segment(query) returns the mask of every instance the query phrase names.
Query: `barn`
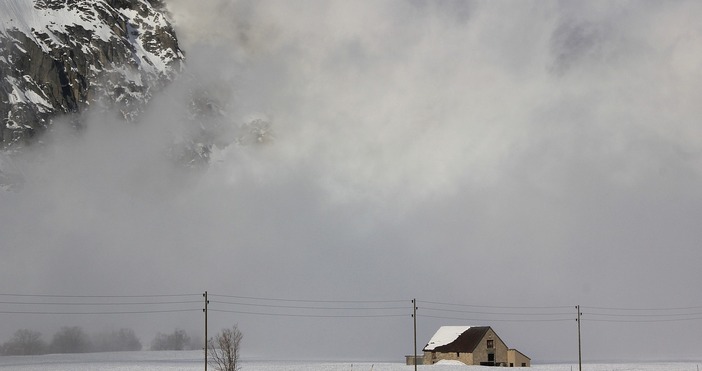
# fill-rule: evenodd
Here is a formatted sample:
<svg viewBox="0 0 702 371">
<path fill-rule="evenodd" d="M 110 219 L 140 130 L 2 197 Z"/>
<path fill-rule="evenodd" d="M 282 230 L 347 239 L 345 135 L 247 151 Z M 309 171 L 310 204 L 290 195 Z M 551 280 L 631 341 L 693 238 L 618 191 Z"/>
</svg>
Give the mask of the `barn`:
<svg viewBox="0 0 702 371">
<path fill-rule="evenodd" d="M 468 365 L 530 367 L 530 358 L 515 349 L 510 349 L 491 327 L 487 326 L 441 326 L 423 349 L 423 356 L 422 363 L 426 365 L 434 364 L 442 360 L 456 360 Z"/>
</svg>

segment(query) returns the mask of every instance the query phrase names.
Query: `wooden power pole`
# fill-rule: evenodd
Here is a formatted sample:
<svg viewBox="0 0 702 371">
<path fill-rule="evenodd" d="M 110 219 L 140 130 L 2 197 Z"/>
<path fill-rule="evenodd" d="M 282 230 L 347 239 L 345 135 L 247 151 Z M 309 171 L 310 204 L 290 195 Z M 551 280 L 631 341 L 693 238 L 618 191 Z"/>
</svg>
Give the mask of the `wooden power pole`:
<svg viewBox="0 0 702 371">
<path fill-rule="evenodd" d="M 209 304 L 208 298 L 208 294 L 206 290 L 203 295 L 204 299 L 204 310 L 203 308 L 204 316 L 204 325 L 205 345 L 204 349 L 205 353 L 205 362 L 204 367 L 205 371 L 207 371 L 208 361 L 208 302 Z"/>
<path fill-rule="evenodd" d="M 414 370 L 417 371 L 417 325 L 416 312 L 417 308 L 416 303 L 416 299 L 412 299 L 413 311 L 412 318 L 413 316 L 414 334 L 414 351 L 413 358 Z"/>
<path fill-rule="evenodd" d="M 582 361 L 581 340 L 581 315 L 580 306 L 576 304 L 577 316 L 577 320 L 576 318 L 577 323 L 578 333 L 578 353 L 579 367 L 579 371 L 582 371 Z"/>
</svg>

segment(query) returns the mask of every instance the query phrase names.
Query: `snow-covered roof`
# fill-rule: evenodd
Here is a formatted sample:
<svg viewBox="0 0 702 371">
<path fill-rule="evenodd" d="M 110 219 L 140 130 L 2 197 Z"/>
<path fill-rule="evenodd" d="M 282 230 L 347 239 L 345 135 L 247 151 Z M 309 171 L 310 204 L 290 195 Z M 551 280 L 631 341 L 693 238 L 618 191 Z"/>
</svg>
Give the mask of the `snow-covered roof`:
<svg viewBox="0 0 702 371">
<path fill-rule="evenodd" d="M 424 349 L 429 351 L 433 350 L 437 347 L 449 344 L 455 341 L 460 335 L 472 327 L 470 326 L 441 326 L 438 330 L 430 340 Z"/>
</svg>

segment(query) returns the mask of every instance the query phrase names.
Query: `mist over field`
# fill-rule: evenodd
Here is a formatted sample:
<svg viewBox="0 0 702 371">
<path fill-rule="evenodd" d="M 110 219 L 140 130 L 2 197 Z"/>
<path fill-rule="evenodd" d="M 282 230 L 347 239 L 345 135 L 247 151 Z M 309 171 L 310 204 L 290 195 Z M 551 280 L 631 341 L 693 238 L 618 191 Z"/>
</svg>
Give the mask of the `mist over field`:
<svg viewBox="0 0 702 371">
<path fill-rule="evenodd" d="M 104 370 L 200 370 L 203 366 L 200 352 L 192 351 L 182 352 L 161 352 L 109 353 L 78 355 L 51 355 L 39 357 L 0 357 L 0 367 L 17 371 L 30 370 L 62 371 L 79 369 Z M 247 360 L 242 363 L 242 370 L 259 371 L 307 370 L 319 371 L 372 370 L 389 371 L 412 370 L 414 366 L 408 366 L 401 363 L 350 361 L 320 362 L 298 361 L 271 361 Z M 582 365 L 584 370 L 598 371 L 617 370 L 642 371 L 690 371 L 696 369 L 697 364 L 693 362 L 656 362 L 654 363 L 594 363 Z M 446 371 L 465 370 L 484 370 L 486 366 L 444 365 L 437 364 L 430 366 L 418 366 L 418 370 Z M 565 371 L 578 368 L 577 364 L 560 363 L 562 364 L 538 364 L 526 369 L 533 371 Z"/>
<path fill-rule="evenodd" d="M 213 332 L 236 323 L 244 334 L 242 354 L 255 359 L 371 360 L 401 361 L 413 348 L 412 298 L 418 299 L 418 351 L 441 325 L 491 326 L 508 345 L 539 361 L 577 362 L 576 305 L 582 305 L 582 350 L 585 360 L 699 360 L 702 302 L 699 292 L 702 231 L 702 132 L 700 126 L 702 87 L 702 4 L 697 2 L 303 1 L 167 0 L 187 66 L 182 76 L 155 98 L 137 122 L 127 124 L 104 114 L 85 113 L 86 127 L 77 133 L 61 121 L 36 147 L 12 158 L 12 167 L 23 179 L 21 190 L 0 192 L 0 343 L 23 327 L 41 332 L 47 337 L 62 326 L 78 326 L 97 331 L 132 327 L 145 345 L 158 333 L 182 328 L 195 335 L 203 332 L 202 292 L 211 293 L 209 328 Z M 168 157 L 169 146 L 188 130 L 188 98 L 195 89 L 215 101 L 223 116 L 203 118 L 197 124 L 218 137 L 206 166 L 180 167 Z M 251 135 L 250 122 L 266 123 Z"/>
</svg>

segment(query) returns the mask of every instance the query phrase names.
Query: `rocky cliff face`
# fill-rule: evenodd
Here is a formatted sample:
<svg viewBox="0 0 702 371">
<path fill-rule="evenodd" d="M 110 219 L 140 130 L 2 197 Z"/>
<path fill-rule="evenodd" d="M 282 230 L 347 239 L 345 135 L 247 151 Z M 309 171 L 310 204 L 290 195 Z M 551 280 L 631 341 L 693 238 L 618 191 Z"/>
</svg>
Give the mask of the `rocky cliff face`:
<svg viewBox="0 0 702 371">
<path fill-rule="evenodd" d="M 63 114 L 78 113 L 90 106 L 98 106 L 118 110 L 126 120 L 134 119 L 156 91 L 173 78 L 181 70 L 184 57 L 178 46 L 177 38 L 167 18 L 162 0 L 2 0 L 0 6 L 0 147 L 26 143 L 51 125 L 53 119 Z"/>
</svg>

